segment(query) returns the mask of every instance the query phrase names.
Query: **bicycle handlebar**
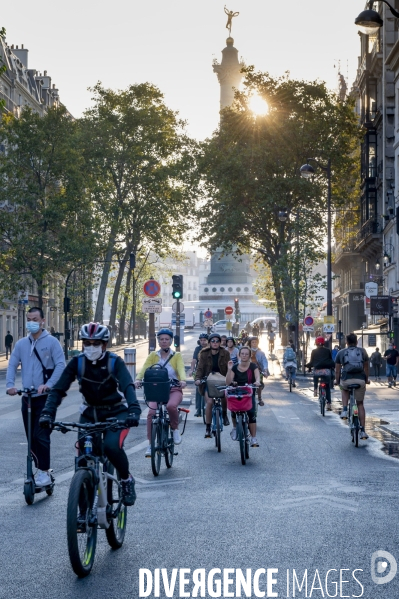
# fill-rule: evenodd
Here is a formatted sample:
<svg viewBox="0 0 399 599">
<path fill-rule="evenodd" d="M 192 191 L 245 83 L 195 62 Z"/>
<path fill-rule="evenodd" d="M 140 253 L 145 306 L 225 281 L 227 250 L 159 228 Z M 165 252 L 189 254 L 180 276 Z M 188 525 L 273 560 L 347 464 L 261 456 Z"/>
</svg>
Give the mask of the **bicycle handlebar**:
<svg viewBox="0 0 399 599">
<path fill-rule="evenodd" d="M 113 429 L 116 430 L 128 428 L 125 421 L 120 421 L 115 418 L 109 418 L 107 422 L 87 423 L 67 422 L 55 421 L 53 425 L 53 429 L 61 432 L 65 434 L 67 432 L 71 432 L 75 429 L 84 430 L 90 432 L 102 432 L 109 429 Z"/>
</svg>

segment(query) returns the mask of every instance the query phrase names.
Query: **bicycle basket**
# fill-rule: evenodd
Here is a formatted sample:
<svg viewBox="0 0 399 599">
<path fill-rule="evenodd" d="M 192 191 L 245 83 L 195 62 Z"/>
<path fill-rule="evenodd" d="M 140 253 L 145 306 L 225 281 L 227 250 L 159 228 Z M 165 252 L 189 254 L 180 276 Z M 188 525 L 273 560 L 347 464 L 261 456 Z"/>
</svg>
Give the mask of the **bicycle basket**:
<svg viewBox="0 0 399 599">
<path fill-rule="evenodd" d="M 170 390 L 170 385 L 169 374 L 167 368 L 156 364 L 146 369 L 144 374 L 143 383 L 144 394 L 147 402 L 153 402 L 166 404 L 169 400 Z"/>
<path fill-rule="evenodd" d="M 252 397 L 253 391 L 251 387 L 245 387 L 247 386 L 232 390 L 226 390 L 225 394 L 227 401 L 227 406 L 229 410 L 235 412 L 239 412 L 248 411 L 252 409 L 253 403 Z"/>
<path fill-rule="evenodd" d="M 219 398 L 224 397 L 224 390 L 219 390 L 215 387 L 221 386 L 226 384 L 226 380 L 225 376 L 224 376 L 219 373 L 211 373 L 207 378 L 206 384 L 208 392 L 209 398 Z"/>
</svg>

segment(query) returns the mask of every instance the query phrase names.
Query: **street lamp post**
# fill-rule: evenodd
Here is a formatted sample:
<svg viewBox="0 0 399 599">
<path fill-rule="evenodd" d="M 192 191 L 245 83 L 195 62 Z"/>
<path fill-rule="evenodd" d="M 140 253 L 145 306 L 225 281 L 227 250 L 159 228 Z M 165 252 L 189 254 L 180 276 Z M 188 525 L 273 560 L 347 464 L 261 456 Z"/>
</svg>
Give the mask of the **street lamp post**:
<svg viewBox="0 0 399 599">
<path fill-rule="evenodd" d="M 367 9 L 361 12 L 355 20 L 355 24 L 356 24 L 360 32 L 367 35 L 372 35 L 376 34 L 383 25 L 383 20 L 377 11 L 374 10 L 373 7 L 376 0 L 370 0 L 367 5 Z M 386 0 L 380 0 L 383 2 L 389 7 L 391 12 L 395 17 L 399 18 L 399 12 L 393 8 L 390 3 Z"/>
<path fill-rule="evenodd" d="M 332 317 L 332 261 L 331 257 L 332 253 L 331 220 L 331 159 L 328 159 L 327 165 L 323 165 L 316 158 L 308 158 L 307 163 L 300 168 L 301 176 L 307 179 L 311 178 L 315 172 L 314 168 L 309 163 L 309 161 L 313 161 L 327 174 L 328 184 L 327 207 L 327 315 Z M 329 344 L 331 348 L 331 338 Z"/>
</svg>

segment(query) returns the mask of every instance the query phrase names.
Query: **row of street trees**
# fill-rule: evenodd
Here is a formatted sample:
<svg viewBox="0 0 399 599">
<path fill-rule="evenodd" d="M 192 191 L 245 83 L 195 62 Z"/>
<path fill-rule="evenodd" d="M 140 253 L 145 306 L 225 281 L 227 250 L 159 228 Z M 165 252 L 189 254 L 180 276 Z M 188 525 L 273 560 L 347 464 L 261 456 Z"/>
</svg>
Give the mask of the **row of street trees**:
<svg viewBox="0 0 399 599">
<path fill-rule="evenodd" d="M 65 277 L 74 269 L 80 270 L 83 283 L 98 275 L 99 295 L 94 316 L 95 320 L 102 320 L 106 290 L 113 266 L 117 274 L 112 281 L 112 303 L 110 324 L 114 325 L 118 316 L 125 321 L 129 305 L 128 298 L 133 297 L 132 315 L 134 321 L 137 310 L 137 286 L 141 276 L 148 276 L 149 256 L 161 256 L 181 243 L 188 215 L 196 197 L 195 145 L 184 132 L 184 123 L 165 104 L 161 92 L 153 85 L 146 83 L 130 86 L 124 91 L 107 90 L 98 83 L 93 90 L 93 106 L 79 119 L 73 119 L 64 106 L 51 108 L 43 117 L 25 108 L 19 118 L 4 112 L 0 124 L 0 140 L 7 150 L 0 154 L 0 235 L 3 243 L 0 257 L 0 283 L 3 299 L 14 297 L 25 285 L 27 276 L 37 283 L 38 303 L 42 308 L 46 282 L 54 275 Z M 136 268 L 133 273 L 128 267 L 130 253 L 136 254 Z M 123 285 L 124 301 L 119 302 Z"/>
<path fill-rule="evenodd" d="M 340 208 L 354 202 L 359 166 L 355 157 L 359 142 L 359 127 L 352 100 L 341 101 L 322 83 L 291 80 L 288 75 L 276 79 L 267 73 L 256 73 L 253 68 L 247 68 L 244 92 L 237 92 L 233 106 L 223 111 L 220 126 L 213 136 L 203 143 L 200 164 L 206 196 L 206 218 L 202 205 L 197 212 L 201 224 L 201 234 L 209 235 L 208 248 L 222 245 L 227 252 L 237 245 L 240 252 L 253 252 L 264 268 L 259 287 L 275 299 L 281 323 L 285 322 L 285 314 L 289 312 L 296 317 L 295 297 L 299 292 L 303 309 L 316 297 L 319 282 L 311 277 L 312 267 L 325 257 L 327 179 L 322 171 L 317 172 L 311 184 L 300 177 L 300 167 L 311 157 L 326 162 L 331 157 L 333 168 L 333 207 L 339 215 Z M 257 117 L 251 112 L 249 99 L 256 93 L 267 101 L 269 109 L 265 116 Z M 281 211 L 287 212 L 288 219 L 283 222 L 278 218 Z"/>
</svg>

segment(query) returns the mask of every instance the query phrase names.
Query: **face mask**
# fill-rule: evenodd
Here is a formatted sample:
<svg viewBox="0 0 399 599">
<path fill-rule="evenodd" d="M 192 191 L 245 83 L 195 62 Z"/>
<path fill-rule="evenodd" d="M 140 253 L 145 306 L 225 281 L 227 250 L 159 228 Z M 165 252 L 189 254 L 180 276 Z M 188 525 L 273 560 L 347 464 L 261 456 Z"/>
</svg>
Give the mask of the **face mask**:
<svg viewBox="0 0 399 599">
<path fill-rule="evenodd" d="M 99 359 L 102 355 L 103 351 L 101 346 L 96 346 L 92 345 L 90 346 L 85 346 L 83 352 L 86 357 L 91 361 L 95 361 Z"/>
<path fill-rule="evenodd" d="M 40 324 L 36 322 L 32 321 L 28 321 L 26 325 L 26 327 L 29 333 L 33 333 L 33 334 L 37 333 L 40 330 L 41 326 L 41 322 Z"/>
</svg>

